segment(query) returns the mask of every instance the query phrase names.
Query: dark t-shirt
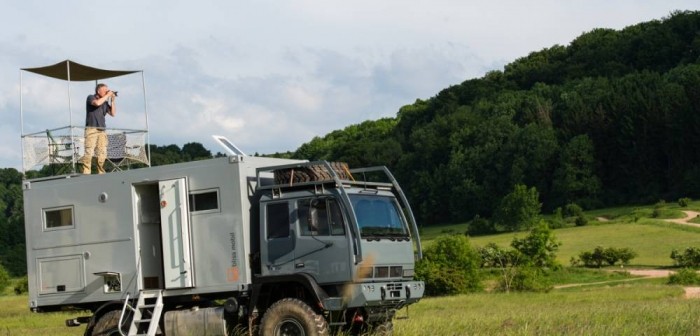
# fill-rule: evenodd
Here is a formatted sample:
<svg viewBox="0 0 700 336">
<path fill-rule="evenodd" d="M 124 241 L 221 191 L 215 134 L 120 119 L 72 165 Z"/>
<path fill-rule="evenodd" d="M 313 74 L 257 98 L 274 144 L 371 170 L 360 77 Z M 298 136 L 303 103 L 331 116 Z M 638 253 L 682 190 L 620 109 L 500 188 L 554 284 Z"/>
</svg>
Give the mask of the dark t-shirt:
<svg viewBox="0 0 700 336">
<path fill-rule="evenodd" d="M 96 95 L 92 94 L 87 97 L 86 106 L 86 122 L 85 126 L 90 127 L 95 127 L 106 128 L 105 116 L 110 110 L 110 104 L 105 101 L 102 105 L 98 106 L 93 106 L 92 103 L 93 100 L 97 99 Z"/>
</svg>

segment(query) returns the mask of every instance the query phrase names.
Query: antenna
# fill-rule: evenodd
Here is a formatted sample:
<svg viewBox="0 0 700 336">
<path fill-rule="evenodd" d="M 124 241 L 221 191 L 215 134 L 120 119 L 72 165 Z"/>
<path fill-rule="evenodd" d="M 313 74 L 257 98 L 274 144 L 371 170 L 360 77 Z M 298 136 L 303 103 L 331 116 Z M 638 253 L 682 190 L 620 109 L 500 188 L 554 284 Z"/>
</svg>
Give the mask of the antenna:
<svg viewBox="0 0 700 336">
<path fill-rule="evenodd" d="M 216 135 L 212 135 L 213 138 L 231 155 L 242 156 L 246 156 L 246 154 L 242 151 L 234 144 L 225 137 L 223 136 Z"/>
</svg>

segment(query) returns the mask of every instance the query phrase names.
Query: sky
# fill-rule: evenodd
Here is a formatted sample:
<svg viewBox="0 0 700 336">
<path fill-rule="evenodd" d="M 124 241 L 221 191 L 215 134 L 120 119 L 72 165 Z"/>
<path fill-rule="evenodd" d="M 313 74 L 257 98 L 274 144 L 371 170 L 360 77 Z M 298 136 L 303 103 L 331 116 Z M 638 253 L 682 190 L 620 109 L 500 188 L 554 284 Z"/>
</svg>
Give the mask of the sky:
<svg viewBox="0 0 700 336">
<path fill-rule="evenodd" d="M 0 167 L 22 169 L 21 135 L 70 125 L 83 126 L 85 98 L 94 91 L 94 82 L 67 82 L 44 77 L 19 69 L 46 66 L 67 59 L 98 68 L 118 70 L 139 70 L 143 73 L 103 81 L 119 92 L 116 117 L 107 119 L 108 128 L 148 129 L 150 144 L 165 145 L 198 142 L 214 153 L 224 151 L 211 139 L 213 134 L 226 136 L 247 154 L 293 151 L 315 137 L 367 120 L 394 117 L 402 106 L 433 97 L 443 89 L 486 74 L 531 53 L 557 44 L 565 46 L 577 37 L 596 28 L 619 29 L 642 22 L 662 19 L 675 10 L 700 10 L 700 2 L 679 0 L 652 1 L 630 0 L 549 1 L 495 0 L 378 0 L 257 0 L 213 1 L 154 0 L 86 1 L 4 0 L 0 16 Z"/>
</svg>

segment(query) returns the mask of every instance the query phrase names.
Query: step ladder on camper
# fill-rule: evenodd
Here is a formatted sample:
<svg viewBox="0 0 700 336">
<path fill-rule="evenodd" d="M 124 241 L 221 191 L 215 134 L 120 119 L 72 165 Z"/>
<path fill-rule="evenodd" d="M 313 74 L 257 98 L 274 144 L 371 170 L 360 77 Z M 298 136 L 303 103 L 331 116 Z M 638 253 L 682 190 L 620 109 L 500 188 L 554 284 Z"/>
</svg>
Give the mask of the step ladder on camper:
<svg viewBox="0 0 700 336">
<path fill-rule="evenodd" d="M 153 336 L 162 334 L 159 324 L 163 308 L 163 298 L 161 290 L 144 290 L 140 292 L 135 308 L 129 304 L 129 298 L 127 294 L 119 323 L 122 326 L 122 320 L 129 309 L 133 312 L 133 316 L 127 336 L 141 335 L 146 336 Z"/>
</svg>

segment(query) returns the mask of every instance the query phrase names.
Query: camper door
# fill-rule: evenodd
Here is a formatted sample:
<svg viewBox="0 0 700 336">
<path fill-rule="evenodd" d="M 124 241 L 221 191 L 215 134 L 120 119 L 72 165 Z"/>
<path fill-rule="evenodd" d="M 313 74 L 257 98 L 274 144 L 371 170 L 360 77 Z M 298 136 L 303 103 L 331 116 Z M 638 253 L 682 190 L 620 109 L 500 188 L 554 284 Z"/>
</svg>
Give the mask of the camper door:
<svg viewBox="0 0 700 336">
<path fill-rule="evenodd" d="M 194 287 L 193 278 L 189 222 L 187 199 L 187 186 L 185 178 L 159 181 L 161 229 L 162 239 L 164 277 L 166 289 Z"/>
</svg>

